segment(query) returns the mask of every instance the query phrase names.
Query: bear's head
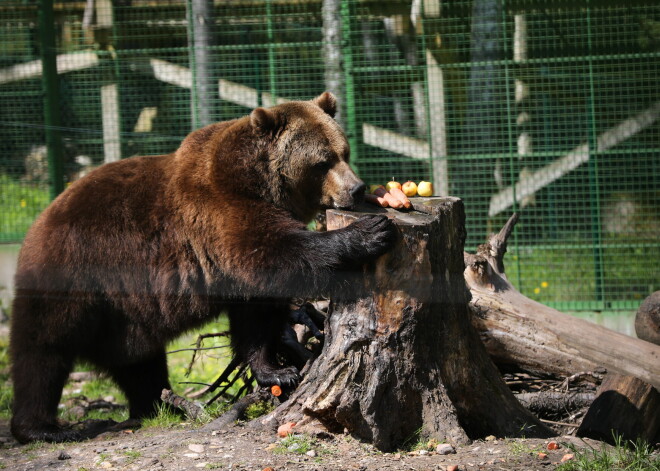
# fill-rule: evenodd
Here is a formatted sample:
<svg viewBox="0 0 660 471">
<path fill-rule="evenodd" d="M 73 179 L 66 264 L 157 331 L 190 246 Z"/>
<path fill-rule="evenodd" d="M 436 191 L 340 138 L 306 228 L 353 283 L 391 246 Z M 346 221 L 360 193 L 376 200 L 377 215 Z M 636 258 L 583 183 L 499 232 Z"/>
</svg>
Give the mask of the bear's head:
<svg viewBox="0 0 660 471">
<path fill-rule="evenodd" d="M 255 132 L 268 142 L 267 148 L 270 186 L 275 202 L 290 210 L 299 219 L 306 222 L 312 219 L 319 210 L 329 208 L 350 209 L 364 197 L 365 185 L 357 176 L 349 165 L 349 146 L 345 135 L 338 123 L 333 119 L 336 109 L 336 99 L 331 93 L 327 92 L 308 102 L 288 102 L 268 109 L 258 108 L 250 114 L 250 122 Z"/>
</svg>

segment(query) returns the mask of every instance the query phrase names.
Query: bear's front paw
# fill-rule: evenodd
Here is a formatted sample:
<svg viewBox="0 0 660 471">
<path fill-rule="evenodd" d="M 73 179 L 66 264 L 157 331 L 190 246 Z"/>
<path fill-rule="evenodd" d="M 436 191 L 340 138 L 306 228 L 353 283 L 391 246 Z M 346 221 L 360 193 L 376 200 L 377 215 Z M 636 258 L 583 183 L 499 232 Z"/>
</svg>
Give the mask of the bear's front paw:
<svg viewBox="0 0 660 471">
<path fill-rule="evenodd" d="M 350 227 L 359 232 L 362 240 L 361 247 L 365 251 L 368 258 L 380 256 L 385 253 L 393 247 L 398 237 L 398 231 L 392 220 L 382 215 L 366 215 L 361 217 L 355 222 Z"/>
<path fill-rule="evenodd" d="M 266 387 L 274 385 L 278 385 L 284 388 L 291 389 L 295 388 L 301 380 L 301 377 L 297 368 L 293 367 L 289 367 L 285 368 L 277 369 L 272 368 L 256 370 L 252 368 L 253 373 L 258 384 L 263 387 Z"/>
</svg>

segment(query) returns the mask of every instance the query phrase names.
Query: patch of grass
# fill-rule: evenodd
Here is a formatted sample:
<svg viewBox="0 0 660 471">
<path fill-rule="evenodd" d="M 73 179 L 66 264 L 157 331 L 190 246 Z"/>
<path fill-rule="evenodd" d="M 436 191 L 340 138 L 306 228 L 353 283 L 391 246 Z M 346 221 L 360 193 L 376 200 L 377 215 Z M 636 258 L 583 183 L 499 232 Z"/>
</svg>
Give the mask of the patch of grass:
<svg viewBox="0 0 660 471">
<path fill-rule="evenodd" d="M 222 463 L 206 463 L 204 467 L 206 469 L 221 469 L 225 467 Z"/>
<path fill-rule="evenodd" d="M 246 409 L 245 414 L 247 420 L 252 420 L 267 414 L 274 409 L 274 405 L 270 402 L 263 401 L 259 401 L 259 402 L 252 404 Z"/>
<path fill-rule="evenodd" d="M 313 449 L 316 441 L 306 434 L 292 434 L 282 439 L 274 450 L 274 453 L 283 454 L 291 453 L 296 454 L 304 454 Z"/>
<path fill-rule="evenodd" d="M 135 450 L 127 450 L 122 453 L 127 457 L 125 464 L 129 464 L 133 462 L 142 456 L 142 452 Z"/>
<path fill-rule="evenodd" d="M 161 403 L 158 408 L 157 414 L 153 417 L 142 420 L 142 427 L 145 428 L 155 427 L 162 428 L 169 428 L 181 423 L 182 421 L 181 416 L 173 409 L 169 405 Z"/>
<path fill-rule="evenodd" d="M 566 448 L 570 449 L 574 455 L 574 459 L 559 465 L 556 471 L 660 471 L 660 454 L 653 452 L 653 448 L 647 443 L 641 440 L 635 442 L 625 441 L 616 436 L 614 448 L 603 445 L 598 449 L 593 447 L 579 448 L 572 443 L 564 444 Z"/>
<path fill-rule="evenodd" d="M 523 439 L 515 439 L 507 442 L 507 446 L 511 454 L 515 456 L 530 455 L 536 455 L 539 453 L 544 451 L 543 445 L 537 445 L 535 446 L 528 443 Z"/>
</svg>

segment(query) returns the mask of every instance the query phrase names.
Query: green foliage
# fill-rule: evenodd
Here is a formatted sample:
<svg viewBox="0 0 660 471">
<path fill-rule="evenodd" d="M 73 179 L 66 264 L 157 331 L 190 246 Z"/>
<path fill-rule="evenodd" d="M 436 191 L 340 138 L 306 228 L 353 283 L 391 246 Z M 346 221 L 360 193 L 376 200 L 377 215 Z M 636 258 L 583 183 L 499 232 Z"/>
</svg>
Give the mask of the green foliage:
<svg viewBox="0 0 660 471">
<path fill-rule="evenodd" d="M 44 185 L 40 186 L 15 180 L 4 173 L 0 173 L 0 215 L 0 241 L 21 239 L 36 217 L 49 204 L 50 200 L 48 187 Z"/>
<path fill-rule="evenodd" d="M 11 409 L 13 398 L 13 389 L 7 385 L 9 379 L 9 362 L 8 338 L 0 338 L 0 418 L 9 418 L 11 415 Z"/>
<path fill-rule="evenodd" d="M 563 445 L 571 450 L 574 455 L 574 459 L 561 464 L 556 471 L 660 471 L 660 454 L 653 452 L 653 448 L 647 443 L 641 440 L 635 442 L 625 441 L 617 436 L 615 440 L 615 446 L 611 448 L 603 445 L 599 448 L 590 447 L 580 449 L 571 443 Z"/>
</svg>

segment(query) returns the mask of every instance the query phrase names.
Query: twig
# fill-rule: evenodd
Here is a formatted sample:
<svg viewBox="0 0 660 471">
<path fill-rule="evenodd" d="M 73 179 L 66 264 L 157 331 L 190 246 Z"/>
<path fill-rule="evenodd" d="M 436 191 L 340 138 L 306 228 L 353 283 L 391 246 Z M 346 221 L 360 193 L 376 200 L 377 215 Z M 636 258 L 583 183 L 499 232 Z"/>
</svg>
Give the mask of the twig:
<svg viewBox="0 0 660 471">
<path fill-rule="evenodd" d="M 190 375 L 192 368 L 194 362 L 196 358 L 197 352 L 204 349 L 217 348 L 221 347 L 211 347 L 203 348 L 201 347 L 203 340 L 207 338 L 218 337 L 226 337 L 230 335 L 229 331 L 223 331 L 225 332 L 200 334 L 197 339 L 195 345 L 196 349 L 195 347 L 192 357 L 185 374 L 186 378 Z"/>
<path fill-rule="evenodd" d="M 162 389 L 161 398 L 164 402 L 182 410 L 189 419 L 194 420 L 206 421 L 210 419 L 210 417 L 203 407 L 191 402 L 167 389 Z"/>
<path fill-rule="evenodd" d="M 579 427 L 579 424 L 572 424 L 561 422 L 554 421 L 545 419 L 539 419 L 541 422 L 555 425 L 562 426 L 571 427 L 575 427 L 575 428 Z"/>
<path fill-rule="evenodd" d="M 197 347 L 189 348 L 185 348 L 172 351 L 168 351 L 167 354 L 171 354 L 180 352 L 189 351 L 193 351 L 195 352 L 203 350 L 208 350 L 226 348 L 230 347 L 226 345 L 225 345 L 223 346 L 206 347 L 196 348 Z"/>
<path fill-rule="evenodd" d="M 249 406 L 260 401 L 268 401 L 272 400 L 272 397 L 266 389 L 260 389 L 245 396 L 236 402 L 229 411 L 226 412 L 208 424 L 204 426 L 202 430 L 206 431 L 219 430 L 224 428 L 241 418 Z"/>
</svg>

